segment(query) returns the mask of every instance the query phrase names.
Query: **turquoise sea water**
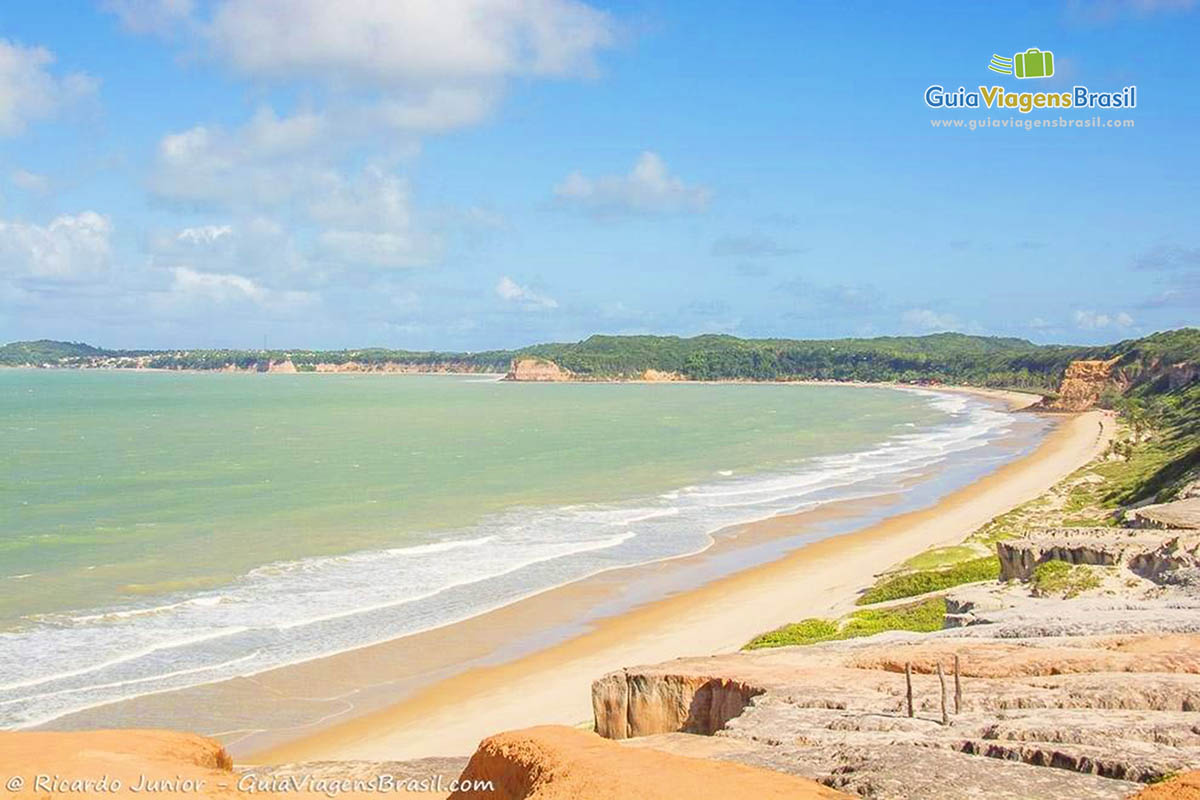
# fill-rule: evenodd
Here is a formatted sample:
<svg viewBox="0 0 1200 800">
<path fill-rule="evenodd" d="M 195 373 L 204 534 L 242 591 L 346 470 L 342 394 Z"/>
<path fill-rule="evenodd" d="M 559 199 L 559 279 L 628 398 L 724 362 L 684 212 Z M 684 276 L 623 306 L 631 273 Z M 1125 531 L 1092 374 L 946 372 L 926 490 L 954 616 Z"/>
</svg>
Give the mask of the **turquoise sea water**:
<svg viewBox="0 0 1200 800">
<path fill-rule="evenodd" d="M 796 385 L 665 385 L 511 384 L 474 376 L 180 374 L 8 370 L 0 379 L 0 727 L 30 725 L 97 703 L 251 672 L 440 625 L 605 569 L 697 552 L 725 525 L 884 490 L 894 481 L 985 445 L 1008 430 L 1011 417 L 980 401 L 912 391 Z"/>
</svg>

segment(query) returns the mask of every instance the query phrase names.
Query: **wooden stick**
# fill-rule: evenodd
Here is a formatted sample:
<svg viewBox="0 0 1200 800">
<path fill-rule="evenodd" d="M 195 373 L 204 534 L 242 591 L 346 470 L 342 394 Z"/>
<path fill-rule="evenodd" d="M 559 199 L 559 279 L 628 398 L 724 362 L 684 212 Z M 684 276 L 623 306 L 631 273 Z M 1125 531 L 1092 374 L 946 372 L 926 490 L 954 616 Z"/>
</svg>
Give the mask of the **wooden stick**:
<svg viewBox="0 0 1200 800">
<path fill-rule="evenodd" d="M 914 716 L 913 699 L 913 693 L 911 669 L 911 663 L 907 661 L 905 666 L 906 688 L 906 698 L 907 716 L 911 718 Z"/>
<path fill-rule="evenodd" d="M 954 681 L 955 695 L 954 712 L 956 715 L 961 713 L 962 695 L 962 691 L 960 673 L 960 658 L 958 654 L 954 655 Z"/>
<path fill-rule="evenodd" d="M 945 677 L 941 662 L 939 661 L 937 665 L 937 674 L 939 679 L 941 690 L 941 714 L 942 718 L 941 725 L 948 725 L 948 718 L 947 697 Z"/>
</svg>

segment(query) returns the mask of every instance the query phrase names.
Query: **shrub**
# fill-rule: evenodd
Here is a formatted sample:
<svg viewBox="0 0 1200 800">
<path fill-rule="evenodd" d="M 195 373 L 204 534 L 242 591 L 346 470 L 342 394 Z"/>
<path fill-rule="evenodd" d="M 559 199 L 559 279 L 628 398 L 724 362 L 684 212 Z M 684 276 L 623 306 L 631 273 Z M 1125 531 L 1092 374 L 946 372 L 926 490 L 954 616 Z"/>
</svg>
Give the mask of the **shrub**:
<svg viewBox="0 0 1200 800">
<path fill-rule="evenodd" d="M 923 632 L 935 631 L 942 629 L 946 612 L 946 601 L 940 597 L 926 600 L 918 603 L 881 609 L 866 609 L 854 612 L 842 627 L 840 638 L 852 638 L 871 635 L 888 630 L 899 630 Z"/>
<path fill-rule="evenodd" d="M 802 645 L 867 636 L 890 630 L 925 632 L 942 629 L 947 606 L 943 598 L 933 598 L 920 602 L 891 608 L 858 610 L 842 620 L 828 620 L 817 618 L 806 619 L 758 636 L 745 646 L 746 650 L 772 647 Z"/>
<path fill-rule="evenodd" d="M 760 635 L 746 645 L 745 649 L 807 644 L 835 639 L 839 637 L 839 628 L 836 622 L 818 618 L 809 618 Z"/>
<path fill-rule="evenodd" d="M 1061 560 L 1050 560 L 1036 566 L 1030 583 L 1035 594 L 1043 597 L 1060 594 L 1065 598 L 1071 598 L 1082 592 L 1099 587 L 1101 582 L 1099 577 L 1088 567 L 1081 565 L 1073 566 Z"/>
<path fill-rule="evenodd" d="M 990 580 L 998 580 L 1000 572 L 999 558 L 992 556 L 985 556 L 960 563 L 944 569 L 914 571 L 883 578 L 859 598 L 858 605 L 866 605 L 896 599 L 915 596 L 967 583 Z"/>
</svg>

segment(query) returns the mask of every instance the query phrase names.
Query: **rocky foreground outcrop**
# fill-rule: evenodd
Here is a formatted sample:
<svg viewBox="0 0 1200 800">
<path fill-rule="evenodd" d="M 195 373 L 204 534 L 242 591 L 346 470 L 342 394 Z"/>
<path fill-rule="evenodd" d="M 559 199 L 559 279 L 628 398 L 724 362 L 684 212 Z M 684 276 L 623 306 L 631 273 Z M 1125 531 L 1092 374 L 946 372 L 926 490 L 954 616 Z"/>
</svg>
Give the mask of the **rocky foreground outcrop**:
<svg viewBox="0 0 1200 800">
<path fill-rule="evenodd" d="M 1029 580 L 1038 566 L 1052 560 L 1062 561 L 1073 565 L 1093 565 L 1122 567 L 1143 578 L 1154 579 L 1169 571 L 1181 568 L 1200 567 L 1200 532 L 1183 531 L 1167 536 L 1155 531 L 1111 528 L 1039 528 L 1022 537 L 997 542 L 997 552 L 1000 562 L 1000 581 Z"/>
<path fill-rule="evenodd" d="M 1200 771 L 1194 771 L 1177 776 L 1171 779 L 1147 788 L 1134 796 L 1131 800 L 1200 800 Z"/>
<path fill-rule="evenodd" d="M 1128 523 L 1134 527 L 1175 530 L 1200 530 L 1200 497 L 1188 497 L 1177 501 L 1144 506 L 1128 512 Z M 1183 491 L 1193 491 L 1192 486 L 1186 486 Z"/>
<path fill-rule="evenodd" d="M 612 672 L 592 684 L 596 731 L 632 747 L 761 766 L 805 777 L 871 800 L 1025 800 L 1029 798 L 1127 798 L 1148 785 L 1200 767 L 1200 539 L 1181 531 L 1049 528 L 998 544 L 1006 581 L 964 585 L 946 593 L 947 629 L 927 634 L 893 632 L 860 639 L 681 660 Z M 1059 588 L 1027 582 L 1040 564 L 1052 559 L 1072 564 Z M 1147 797 L 1184 798 L 1190 789 L 1182 781 L 1165 786 Z M 912 711 L 908 712 L 906 668 L 911 669 Z"/>
<path fill-rule="evenodd" d="M 364 798 L 385 795 L 415 796 L 432 800 L 444 799 L 468 761 L 464 758 L 429 758 L 403 762 L 331 761 L 237 768 L 220 743 L 201 736 L 164 730 L 129 729 L 74 732 L 0 732 L 0 785 L 11 797 L 50 798 L 190 798 L 194 800 L 247 800 L 253 797 L 286 797 L 301 800 L 328 800 L 332 797 Z"/>
<path fill-rule="evenodd" d="M 493 790 L 456 792 L 450 796 L 455 800 L 669 800 L 848 800 L 849 796 L 807 779 L 742 764 L 731 764 L 654 751 L 625 749 L 594 734 L 567 727 L 549 726 L 499 734 L 483 741 L 462 774 L 463 781 L 491 781 Z"/>
<path fill-rule="evenodd" d="M 219 743 L 197 735 L 155 730 L 110 730 L 81 733 L 40 732 L 0 732 L 0 775 L 9 794 L 15 797 L 57 798 L 102 797 L 135 797 L 150 794 L 207 798 L 235 798 L 240 796 L 231 759 Z"/>
<path fill-rule="evenodd" d="M 677 661 L 615 672 L 595 682 L 594 695 L 598 729 L 643 733 L 627 745 L 761 766 L 810 778 L 851 793 L 881 800 L 995 798 L 1125 798 L 1145 783 L 1200 764 L 1200 635 L 1105 637 L 1047 637 L 1020 641 L 963 636 L 964 630 L 943 635 L 885 634 L 864 642 L 843 642 Z M 756 692 L 744 709 L 708 737 L 679 733 L 670 721 L 702 718 L 714 704 L 736 706 L 748 686 Z M 939 663 L 949 675 L 956 654 L 961 662 L 962 704 L 954 714 L 952 678 L 948 681 L 949 725 L 941 725 L 941 685 L 935 671 Z M 914 717 L 905 713 L 905 664 L 913 669 Z M 730 687 L 722 699 L 717 687 Z"/>
</svg>

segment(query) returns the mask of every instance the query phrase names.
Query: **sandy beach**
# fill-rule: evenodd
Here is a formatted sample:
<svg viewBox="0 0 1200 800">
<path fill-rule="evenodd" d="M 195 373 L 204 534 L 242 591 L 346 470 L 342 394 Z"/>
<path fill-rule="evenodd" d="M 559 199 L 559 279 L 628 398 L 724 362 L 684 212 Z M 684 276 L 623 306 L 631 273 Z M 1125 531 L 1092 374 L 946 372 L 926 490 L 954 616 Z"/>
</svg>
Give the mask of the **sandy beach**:
<svg viewBox="0 0 1200 800">
<path fill-rule="evenodd" d="M 845 610 L 878 573 L 929 547 L 956 543 L 996 516 L 1035 497 L 1099 453 L 1112 435 L 1114 423 L 1107 413 L 1095 411 L 1064 418 L 1035 451 L 950 494 L 931 507 L 896 515 L 855 532 L 813 542 L 773 562 L 753 567 L 595 622 L 571 637 L 508 661 L 503 658 L 422 686 L 402 701 L 327 727 L 313 726 L 313 733 L 279 745 L 244 751 L 238 761 L 260 763 L 330 759 L 400 759 L 471 752 L 482 737 L 501 730 L 546 723 L 577 725 L 590 720 L 590 681 L 621 666 L 735 650 L 756 634 L 797 619 Z M 294 699 L 337 701 L 337 690 L 318 693 L 313 687 L 337 687 L 353 695 L 354 674 L 388 659 L 387 644 L 318 661 L 246 683 L 247 695 L 268 692 L 283 702 Z M 542 613 L 552 626 L 558 591 L 604 591 L 602 585 L 563 588 L 471 621 L 481 640 L 473 640 L 471 628 L 456 625 L 422 634 L 418 642 L 409 642 L 409 651 L 429 654 L 497 648 L 507 633 L 521 630 L 524 615 Z M 1018 408 L 1037 400 L 1031 395 L 971 390 Z M 779 518 L 760 525 L 781 525 Z"/>
</svg>

